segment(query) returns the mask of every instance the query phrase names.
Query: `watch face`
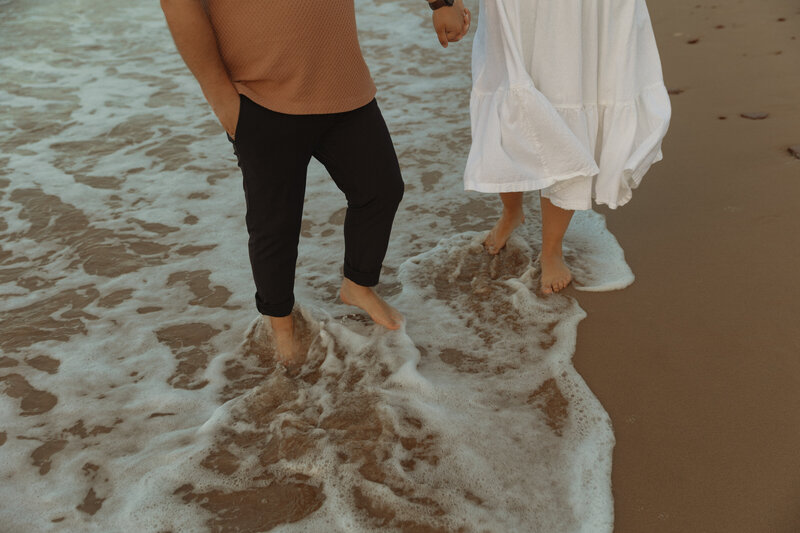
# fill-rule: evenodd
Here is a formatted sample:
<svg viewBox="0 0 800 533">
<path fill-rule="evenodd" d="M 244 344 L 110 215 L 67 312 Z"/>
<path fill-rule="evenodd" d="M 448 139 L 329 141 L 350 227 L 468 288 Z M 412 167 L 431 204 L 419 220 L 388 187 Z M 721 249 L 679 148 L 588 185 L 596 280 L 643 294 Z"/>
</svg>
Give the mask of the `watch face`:
<svg viewBox="0 0 800 533">
<path fill-rule="evenodd" d="M 448 6 L 452 6 L 453 5 L 455 0 L 444 0 L 444 1 Z"/>
</svg>

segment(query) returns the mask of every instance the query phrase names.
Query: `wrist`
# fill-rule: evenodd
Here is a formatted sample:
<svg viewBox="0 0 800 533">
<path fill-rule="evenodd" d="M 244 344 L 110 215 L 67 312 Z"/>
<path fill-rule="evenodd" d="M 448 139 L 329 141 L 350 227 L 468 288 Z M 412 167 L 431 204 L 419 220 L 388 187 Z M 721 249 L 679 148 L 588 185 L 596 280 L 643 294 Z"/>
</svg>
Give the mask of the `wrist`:
<svg viewBox="0 0 800 533">
<path fill-rule="evenodd" d="M 454 0 L 427 0 L 430 8 L 435 11 L 443 7 L 452 7 L 454 3 Z"/>
<path fill-rule="evenodd" d="M 203 92 L 206 99 L 214 108 L 221 103 L 234 98 L 238 98 L 238 92 L 236 88 L 227 76 L 225 76 L 206 83 L 202 87 Z"/>
</svg>

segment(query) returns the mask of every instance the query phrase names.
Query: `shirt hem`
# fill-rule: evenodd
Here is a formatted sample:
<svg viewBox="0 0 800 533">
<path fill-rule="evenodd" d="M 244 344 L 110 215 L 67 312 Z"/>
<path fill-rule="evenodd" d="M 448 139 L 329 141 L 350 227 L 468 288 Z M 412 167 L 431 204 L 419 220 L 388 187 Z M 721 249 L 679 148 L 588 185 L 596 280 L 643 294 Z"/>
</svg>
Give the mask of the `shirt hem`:
<svg viewBox="0 0 800 533">
<path fill-rule="evenodd" d="M 310 103 L 306 102 L 292 102 L 284 100 L 270 98 L 251 89 L 238 81 L 235 85 L 238 91 L 249 98 L 255 103 L 272 111 L 285 114 L 298 115 L 331 114 L 351 111 L 367 105 L 375 98 L 377 90 L 374 86 L 367 92 L 345 100 L 336 100 Z"/>
</svg>

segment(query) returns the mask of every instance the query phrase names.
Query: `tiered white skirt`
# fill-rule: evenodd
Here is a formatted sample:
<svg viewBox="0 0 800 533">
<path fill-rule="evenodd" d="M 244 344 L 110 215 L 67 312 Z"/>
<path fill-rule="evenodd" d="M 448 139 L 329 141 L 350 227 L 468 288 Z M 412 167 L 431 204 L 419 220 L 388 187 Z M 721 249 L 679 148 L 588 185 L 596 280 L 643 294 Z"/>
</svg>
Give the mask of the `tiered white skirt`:
<svg viewBox="0 0 800 533">
<path fill-rule="evenodd" d="M 628 202 L 650 166 L 661 158 L 661 143 L 670 122 L 671 108 L 645 0 L 481 0 L 478 26 L 473 48 L 473 87 L 471 97 L 472 145 L 465 173 L 465 189 L 486 192 L 538 191 L 564 209 L 590 209 L 593 201 L 615 208 Z"/>
</svg>

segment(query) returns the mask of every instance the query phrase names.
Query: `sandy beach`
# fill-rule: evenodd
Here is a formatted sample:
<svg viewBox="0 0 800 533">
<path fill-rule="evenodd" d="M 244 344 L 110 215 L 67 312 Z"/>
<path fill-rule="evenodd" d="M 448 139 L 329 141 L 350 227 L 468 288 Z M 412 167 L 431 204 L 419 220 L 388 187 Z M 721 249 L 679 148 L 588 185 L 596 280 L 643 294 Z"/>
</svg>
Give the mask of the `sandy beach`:
<svg viewBox="0 0 800 533">
<path fill-rule="evenodd" d="M 428 8 L 396 0 L 356 1 L 361 41 L 400 160 L 406 188 L 378 290 L 408 318 L 401 332 L 386 332 L 338 300 L 345 201 L 320 164 L 310 166 L 296 283 L 297 315 L 307 353 L 307 364 L 288 376 L 278 365 L 253 307 L 241 181 L 232 148 L 174 48 L 158 6 L 102 0 L 43 0 L 34 4 L 0 0 L 0 496 L 0 532 L 373 532 L 658 532 L 793 533 L 800 530 L 800 251 L 800 104 L 800 7 L 792 0 L 649 0 L 674 116 L 661 161 L 651 169 L 627 206 L 577 214 L 564 243 L 577 282 L 560 296 L 537 293 L 538 207 L 533 193 L 526 200 L 528 220 L 497 259 L 486 256 L 480 243 L 501 207 L 495 195 L 463 192 L 462 174 L 469 146 L 470 37 L 442 51 L 431 32 Z"/>
<path fill-rule="evenodd" d="M 648 1 L 661 52 L 667 86 L 673 90 L 673 123 L 664 147 L 665 160 L 653 168 L 630 206 L 608 215 L 608 225 L 626 251 L 626 259 L 637 277 L 635 284 L 620 292 L 578 296 L 589 317 L 580 324 L 574 364 L 611 416 L 616 438 L 612 476 L 615 501 L 615 532 L 793 532 L 800 528 L 800 313 L 796 275 L 800 262 L 798 200 L 800 196 L 800 163 L 786 149 L 800 140 L 800 69 L 800 10 L 795 2 L 777 0 L 703 1 Z M 748 120 L 740 113 L 770 113 L 765 120 Z"/>
</svg>

